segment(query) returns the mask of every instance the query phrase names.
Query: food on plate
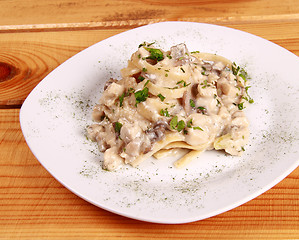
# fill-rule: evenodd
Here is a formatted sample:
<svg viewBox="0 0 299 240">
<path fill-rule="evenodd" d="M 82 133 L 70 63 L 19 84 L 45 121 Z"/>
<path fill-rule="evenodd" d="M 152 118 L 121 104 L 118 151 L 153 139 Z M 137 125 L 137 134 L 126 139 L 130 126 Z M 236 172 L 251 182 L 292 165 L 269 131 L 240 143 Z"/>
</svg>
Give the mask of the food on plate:
<svg viewBox="0 0 299 240">
<path fill-rule="evenodd" d="M 87 135 L 89 139 L 97 142 L 100 151 L 104 153 L 103 169 L 114 170 L 125 163 L 135 166 L 152 156 L 159 158 L 178 153 L 182 149 L 186 151 L 184 156 L 173 164 L 177 167 L 183 167 L 202 152 L 210 149 L 223 150 L 232 155 L 241 156 L 248 141 L 249 133 L 249 123 L 243 111 L 249 103 L 253 102 L 248 93 L 248 77 L 246 71 L 222 56 L 209 53 L 189 52 L 185 44 L 181 44 L 171 47 L 169 51 L 164 51 L 148 43 L 142 43 L 137 51 L 133 53 L 127 67 L 121 70 L 122 79 L 110 79 L 106 82 L 103 93 L 97 105 L 94 107 L 92 117 L 95 123 L 87 127 Z"/>
</svg>

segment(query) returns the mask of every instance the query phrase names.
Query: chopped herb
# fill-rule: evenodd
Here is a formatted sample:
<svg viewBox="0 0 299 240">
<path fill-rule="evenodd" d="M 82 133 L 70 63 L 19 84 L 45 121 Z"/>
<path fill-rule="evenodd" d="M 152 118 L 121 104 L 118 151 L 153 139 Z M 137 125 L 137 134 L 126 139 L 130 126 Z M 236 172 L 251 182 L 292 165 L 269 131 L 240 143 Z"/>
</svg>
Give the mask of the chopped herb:
<svg viewBox="0 0 299 240">
<path fill-rule="evenodd" d="M 145 78 L 144 77 L 140 75 L 138 78 L 138 80 L 143 81 Z"/>
<path fill-rule="evenodd" d="M 144 87 L 151 81 L 149 80 L 148 79 L 144 85 Z"/>
<path fill-rule="evenodd" d="M 166 72 L 165 77 L 168 77 L 168 74 Z"/>
<path fill-rule="evenodd" d="M 179 132 L 185 128 L 185 122 L 182 120 L 181 119 L 178 123 L 177 127 L 177 131 Z"/>
<path fill-rule="evenodd" d="M 241 150 L 244 151 L 245 151 L 245 149 L 242 145 Z"/>
<path fill-rule="evenodd" d="M 130 96 L 128 95 L 135 92 L 135 89 L 133 88 L 129 88 L 127 92 L 127 95 L 125 96 Z"/>
<path fill-rule="evenodd" d="M 185 57 L 181 57 L 177 60 L 183 60 L 184 58 Z"/>
<path fill-rule="evenodd" d="M 203 89 L 207 87 L 208 86 L 210 86 L 210 84 L 208 84 L 207 80 L 204 80 L 204 82 L 199 84 L 204 86 L 202 86 Z"/>
<path fill-rule="evenodd" d="M 170 59 L 172 59 L 172 56 L 168 54 L 167 53 L 167 57 Z"/>
<path fill-rule="evenodd" d="M 115 122 L 114 124 L 114 128 L 116 133 L 120 134 L 120 132 L 122 125 L 120 122 Z"/>
<path fill-rule="evenodd" d="M 125 95 L 125 93 L 123 93 L 119 98 L 119 102 L 120 102 L 119 106 L 122 107 L 123 106 L 123 102 Z"/>
<path fill-rule="evenodd" d="M 148 44 L 147 47 L 151 46 L 151 45 L 155 44 L 155 40 L 154 42 Z"/>
<path fill-rule="evenodd" d="M 185 73 L 185 71 L 182 67 L 180 68 L 183 73 Z"/>
<path fill-rule="evenodd" d="M 175 84 L 181 84 L 182 82 L 184 88 L 185 87 L 186 87 L 190 85 L 192 83 L 188 83 L 188 85 L 184 80 L 181 80 Z"/>
<path fill-rule="evenodd" d="M 135 106 L 137 106 L 138 103 L 146 101 L 146 100 L 148 96 L 148 90 L 150 90 L 146 87 L 142 90 L 140 90 L 134 93 L 136 102 Z"/>
<path fill-rule="evenodd" d="M 147 72 L 147 69 L 145 68 L 142 69 L 143 72 Z"/>
<path fill-rule="evenodd" d="M 178 118 L 179 117 L 175 116 L 171 119 L 170 124 L 170 128 L 172 129 L 176 129 L 176 128 L 178 124 Z"/>
<path fill-rule="evenodd" d="M 189 104 L 190 102 L 190 106 L 194 108 L 195 107 L 195 103 L 193 99 L 190 99 Z"/>
<path fill-rule="evenodd" d="M 246 86 L 245 88 L 246 94 L 248 90 L 251 86 Z"/>
<path fill-rule="evenodd" d="M 190 119 L 187 123 L 187 127 L 190 128 L 192 127 L 192 119 Z"/>
<path fill-rule="evenodd" d="M 192 51 L 191 54 L 198 53 L 200 52 L 198 51 Z"/>
<path fill-rule="evenodd" d="M 235 64 L 237 63 L 233 62 L 232 67 L 232 71 L 235 76 L 237 75 L 240 69 L 240 67 Z"/>
<path fill-rule="evenodd" d="M 204 111 L 206 110 L 206 108 L 201 106 L 199 106 L 198 109 Z"/>
<path fill-rule="evenodd" d="M 146 43 L 145 42 L 141 44 L 139 44 L 138 48 L 145 46 L 146 46 Z"/>
<path fill-rule="evenodd" d="M 203 129 L 198 126 L 192 128 L 195 130 L 199 130 L 204 131 Z"/>
<path fill-rule="evenodd" d="M 141 58 L 141 54 L 138 54 L 138 58 L 140 59 Z"/>
<path fill-rule="evenodd" d="M 248 90 L 251 86 L 246 86 L 245 89 L 245 91 L 247 95 L 249 98 L 248 102 L 251 104 L 255 102 L 254 101 L 250 96 L 249 97 Z"/>
<path fill-rule="evenodd" d="M 246 83 L 247 80 L 245 76 L 241 73 L 239 75 Z"/>
<path fill-rule="evenodd" d="M 242 110 L 246 107 L 243 106 L 244 102 L 242 102 L 238 104 L 238 109 L 241 110 Z"/>
<path fill-rule="evenodd" d="M 165 98 L 162 94 L 158 94 L 157 96 L 159 97 L 162 102 L 163 102 Z"/>
<path fill-rule="evenodd" d="M 160 61 L 164 59 L 163 53 L 160 49 L 150 48 L 146 47 L 145 49 L 151 54 L 149 57 L 146 58 L 150 59 Z"/>
<path fill-rule="evenodd" d="M 161 109 L 160 111 L 160 115 L 163 116 L 170 117 L 169 113 L 166 107 L 165 109 Z"/>
</svg>

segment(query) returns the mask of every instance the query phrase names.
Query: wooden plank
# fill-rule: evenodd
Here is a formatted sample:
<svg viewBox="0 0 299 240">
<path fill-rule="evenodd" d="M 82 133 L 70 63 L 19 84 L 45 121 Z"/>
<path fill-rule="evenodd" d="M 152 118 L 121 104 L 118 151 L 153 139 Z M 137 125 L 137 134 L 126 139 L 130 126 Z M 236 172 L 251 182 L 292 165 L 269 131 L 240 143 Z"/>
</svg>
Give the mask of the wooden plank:
<svg viewBox="0 0 299 240">
<path fill-rule="evenodd" d="M 45 76 L 62 63 L 69 58 L 80 51 L 93 44 L 128 29 L 98 30 L 63 31 L 45 32 L 15 33 L 0 33 L 0 43 L 1 47 L 0 54 L 0 69 L 2 69 L 2 74 L 0 74 L 0 108 L 14 107 L 19 107 L 30 92 Z M 231 27 L 252 33 L 273 41 L 277 43 L 296 54 L 299 55 L 299 21 L 297 22 L 274 23 L 254 24 L 247 24 L 241 25 L 237 24 L 225 25 Z M 7 65 L 11 74 L 4 74 Z"/>
<path fill-rule="evenodd" d="M 89 204 L 66 189 L 49 174 L 37 161 L 26 144 L 20 129 L 18 109 L 0 109 L 0 144 L 1 148 L 0 159 L 0 239 L 117 239 L 121 238 L 140 239 L 192 239 L 196 238 L 205 239 L 283 239 L 299 238 L 299 168 L 292 172 L 287 178 L 265 193 L 253 200 L 235 209 L 211 218 L 193 223 L 177 225 L 152 224 L 125 218 L 106 211 Z"/>
<path fill-rule="evenodd" d="M 151 21 L 180 20 L 196 19 L 196 21 L 207 22 L 230 22 L 243 21 L 247 22 L 259 21 L 257 22 L 273 20 L 281 22 L 285 19 L 298 19 L 299 5 L 297 1 L 291 0 L 286 0 L 282 1 L 276 0 L 246 0 L 241 2 L 232 0 L 221 0 L 207 1 L 201 0 L 197 1 L 149 0 L 131 0 L 117 1 L 103 0 L 99 1 L 93 0 L 67 0 L 63 1 L 55 0 L 51 1 L 43 0 L 38 1 L 30 0 L 25 1 L 0 1 L 0 25 L 6 26 L 13 25 L 36 24 L 71 23 L 100 23 L 104 22 L 109 25 L 115 23 L 114 26 L 119 26 L 130 23 L 134 27 L 144 20 L 143 24 L 147 24 Z"/>
</svg>

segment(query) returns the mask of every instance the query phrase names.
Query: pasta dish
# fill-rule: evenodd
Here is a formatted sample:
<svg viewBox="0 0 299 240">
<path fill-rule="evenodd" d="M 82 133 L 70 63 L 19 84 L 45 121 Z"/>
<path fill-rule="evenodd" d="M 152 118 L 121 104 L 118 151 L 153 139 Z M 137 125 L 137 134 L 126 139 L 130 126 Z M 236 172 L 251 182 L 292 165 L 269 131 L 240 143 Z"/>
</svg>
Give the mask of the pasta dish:
<svg viewBox="0 0 299 240">
<path fill-rule="evenodd" d="M 223 150 L 232 155 L 240 156 L 245 150 L 249 135 L 248 121 L 243 111 L 249 103 L 253 102 L 248 93 L 248 77 L 245 70 L 222 56 L 208 53 L 194 52 L 189 52 L 184 43 L 171 47 L 168 52 L 154 47 L 152 43 L 143 43 L 131 57 L 126 68 L 121 70 L 121 80 L 110 79 L 106 82 L 103 93 L 98 103 L 93 109 L 92 118 L 96 123 L 87 127 L 87 135 L 90 140 L 97 142 L 100 151 L 104 153 L 103 168 L 112 171 L 124 164 L 129 164 L 134 167 L 150 157 L 160 158 L 176 153 L 182 149 L 186 151 L 185 155 L 173 164 L 177 167 L 183 167 L 205 150 Z"/>
</svg>

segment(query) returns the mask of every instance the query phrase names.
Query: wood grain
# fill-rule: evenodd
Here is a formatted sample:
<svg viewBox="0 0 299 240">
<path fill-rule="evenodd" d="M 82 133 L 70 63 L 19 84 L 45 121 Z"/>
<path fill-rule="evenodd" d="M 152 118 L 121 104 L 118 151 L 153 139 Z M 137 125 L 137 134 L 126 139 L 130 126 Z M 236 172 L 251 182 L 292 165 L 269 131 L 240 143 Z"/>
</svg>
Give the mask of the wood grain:
<svg viewBox="0 0 299 240">
<path fill-rule="evenodd" d="M 117 1 L 103 0 L 99 1 L 93 0 L 66 0 L 62 1 L 56 0 L 50 1 L 44 0 L 36 1 L 32 0 L 22 1 L 1 1 L 0 14 L 0 25 L 5 26 L 13 25 L 69 23 L 106 23 L 110 28 L 109 23 L 117 22 L 114 26 L 119 26 L 130 23 L 135 26 L 144 20 L 143 24 L 148 24 L 151 20 L 156 21 L 194 19 L 201 22 L 219 23 L 220 22 L 233 23 L 240 22 L 244 23 L 249 22 L 272 21 L 281 22 L 285 19 L 289 20 L 294 19 L 298 20 L 299 6 L 298 2 L 293 0 L 276 1 L 268 0 L 215 0 L 211 1 L 199 0 L 186 0 L 182 1 L 164 0 L 129 0 Z"/>
<path fill-rule="evenodd" d="M 19 107 L 32 90 L 42 79 L 63 62 L 80 51 L 95 43 L 114 35 L 129 29 L 124 28 L 122 29 L 100 30 L 86 30 L 43 32 L 17 33 L 1 33 L 0 38 L 1 49 L 0 52 L 0 63 L 8 64 L 15 69 L 15 74 L 8 78 L 2 78 L 0 73 L 0 108 L 15 107 Z M 298 22 L 239 24 L 225 25 L 227 26 L 242 30 L 260 36 L 276 43 L 289 50 L 295 54 L 299 55 L 299 20 Z"/>
<path fill-rule="evenodd" d="M 299 167 L 280 183 L 259 197 L 233 210 L 208 219 L 188 224 L 164 225 L 150 224 L 121 217 L 96 207 L 78 197 L 65 188 L 50 175 L 37 161 L 26 144 L 19 126 L 19 109 L 0 109 L 0 141 L 1 145 L 0 160 L 0 239 L 33 239 L 33 235 L 37 239 L 81 239 L 89 237 L 96 239 L 119 239 L 120 237 L 134 239 L 164 239 L 168 238 L 177 239 L 193 239 L 197 237 L 201 239 L 280 239 L 287 235 L 289 239 L 299 237 Z M 10 150 L 17 145 L 18 147 L 14 151 Z"/>
</svg>

